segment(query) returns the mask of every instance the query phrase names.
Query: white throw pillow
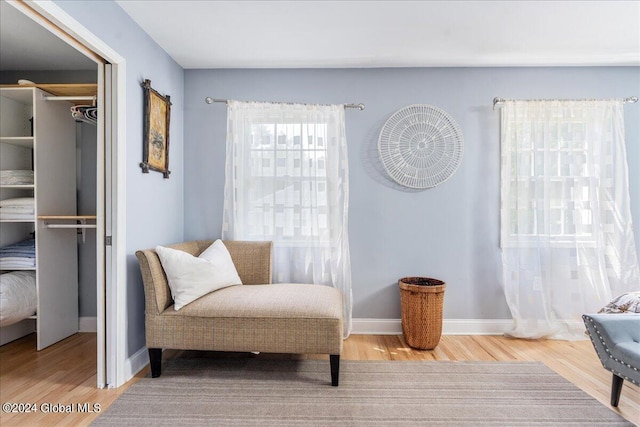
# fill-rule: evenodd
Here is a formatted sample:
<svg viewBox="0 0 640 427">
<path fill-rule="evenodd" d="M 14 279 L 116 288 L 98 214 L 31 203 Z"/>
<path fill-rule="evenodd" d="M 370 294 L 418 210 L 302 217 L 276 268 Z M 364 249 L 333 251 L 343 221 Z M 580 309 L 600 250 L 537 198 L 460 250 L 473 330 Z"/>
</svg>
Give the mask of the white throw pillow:
<svg viewBox="0 0 640 427">
<path fill-rule="evenodd" d="M 193 301 L 209 293 L 225 287 L 242 284 L 241 280 L 229 253 L 222 241 L 218 239 L 198 257 L 192 255 L 186 252 L 165 247 L 159 246 L 155 248 L 165 272 L 174 301 L 174 307 L 176 311 Z"/>
</svg>

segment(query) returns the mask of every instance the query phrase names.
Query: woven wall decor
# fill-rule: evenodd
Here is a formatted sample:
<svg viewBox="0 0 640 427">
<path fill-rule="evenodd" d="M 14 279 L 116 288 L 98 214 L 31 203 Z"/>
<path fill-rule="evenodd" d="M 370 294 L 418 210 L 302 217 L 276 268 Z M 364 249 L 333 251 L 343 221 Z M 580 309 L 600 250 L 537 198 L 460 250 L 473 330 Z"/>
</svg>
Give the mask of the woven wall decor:
<svg viewBox="0 0 640 427">
<path fill-rule="evenodd" d="M 463 155 L 463 138 L 462 133 L 458 125 L 449 114 L 442 110 L 433 106 L 424 104 L 415 104 L 403 108 L 394 113 L 385 123 L 380 133 L 378 143 L 378 152 L 384 168 L 393 180 L 404 186 L 416 189 L 421 189 L 434 187 L 450 178 L 458 167 Z"/>
</svg>

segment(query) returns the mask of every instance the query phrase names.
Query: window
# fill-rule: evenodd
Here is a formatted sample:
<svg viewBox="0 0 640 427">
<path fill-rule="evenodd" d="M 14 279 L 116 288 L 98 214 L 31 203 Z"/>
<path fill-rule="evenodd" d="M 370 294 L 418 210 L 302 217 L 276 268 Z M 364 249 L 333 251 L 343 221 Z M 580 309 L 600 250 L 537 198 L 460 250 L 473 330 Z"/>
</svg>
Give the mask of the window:
<svg viewBox="0 0 640 427">
<path fill-rule="evenodd" d="M 229 100 L 227 112 L 227 137 L 225 171 L 225 187 L 222 238 L 230 240 L 260 240 L 273 242 L 273 280 L 277 283 L 306 283 L 336 287 L 342 292 L 345 337 L 351 329 L 351 272 L 348 239 L 348 203 L 349 179 L 344 106 L 248 102 Z"/>
<path fill-rule="evenodd" d="M 327 123 L 289 123 L 285 124 L 271 123 L 251 125 L 250 169 L 248 191 L 243 195 L 247 217 L 247 227 L 245 235 L 248 239 L 269 235 L 277 236 L 278 241 L 293 243 L 310 239 L 314 239 L 320 242 L 329 242 L 327 163 Z"/>
<path fill-rule="evenodd" d="M 594 225 L 592 204 L 598 193 L 599 181 L 593 157 L 596 153 L 594 143 L 587 131 L 588 125 L 584 118 L 575 115 L 567 117 L 561 112 L 553 114 L 545 113 L 537 117 L 528 110 L 517 110 L 503 119 L 502 158 L 502 211 L 502 246 L 524 246 L 541 238 L 548 240 L 551 245 L 561 247 L 565 243 L 578 240 L 584 243 L 594 242 Z"/>
<path fill-rule="evenodd" d="M 574 339 L 584 335 L 581 314 L 596 311 L 616 295 L 636 289 L 640 275 L 636 254 L 629 206 L 628 177 L 625 149 L 623 100 L 531 100 L 515 101 L 504 102 L 501 115 L 502 170 L 501 189 L 501 234 L 504 292 L 514 320 L 514 328 L 509 334 L 516 337 Z"/>
</svg>

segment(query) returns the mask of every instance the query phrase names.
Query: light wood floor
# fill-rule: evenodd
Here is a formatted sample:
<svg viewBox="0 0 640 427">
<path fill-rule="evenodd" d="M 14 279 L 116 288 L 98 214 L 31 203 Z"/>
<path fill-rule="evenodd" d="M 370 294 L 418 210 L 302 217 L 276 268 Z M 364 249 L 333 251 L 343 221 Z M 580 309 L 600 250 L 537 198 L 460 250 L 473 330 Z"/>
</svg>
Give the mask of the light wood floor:
<svg viewBox="0 0 640 427">
<path fill-rule="evenodd" d="M 98 404 L 102 412 L 111 404 L 135 381 L 148 373 L 148 367 L 125 385 L 117 389 L 95 389 L 96 334 L 79 333 L 40 352 L 35 351 L 35 334 L 0 347 L 0 403 L 34 403 L 39 412 L 18 414 L 0 412 L 0 423 L 1 427 L 42 425 L 51 426 L 71 426 L 88 425 L 99 413 L 79 413 L 77 404 Z M 409 348 L 401 336 L 385 336 L 355 335 L 346 340 L 342 357 L 346 360 L 429 360 L 476 361 L 540 361 L 604 404 L 609 407 L 611 374 L 602 368 L 589 341 L 568 342 L 547 340 L 529 341 L 496 336 L 444 336 L 434 351 L 420 351 Z M 632 422 L 640 425 L 640 388 L 625 382 L 619 406 L 615 411 Z M 73 413 L 44 413 L 42 404 L 60 404 L 54 410 L 62 405 L 73 405 Z M 165 352 L 165 357 L 179 357 L 181 352 Z M 266 358 L 272 355 L 259 355 Z"/>
</svg>

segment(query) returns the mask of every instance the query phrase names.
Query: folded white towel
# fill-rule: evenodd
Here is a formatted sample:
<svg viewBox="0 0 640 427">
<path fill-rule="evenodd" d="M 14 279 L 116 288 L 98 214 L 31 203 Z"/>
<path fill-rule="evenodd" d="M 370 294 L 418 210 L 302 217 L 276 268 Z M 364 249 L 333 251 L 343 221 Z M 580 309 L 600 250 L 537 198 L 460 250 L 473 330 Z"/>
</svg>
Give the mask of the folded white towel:
<svg viewBox="0 0 640 427">
<path fill-rule="evenodd" d="M 0 172 L 0 184 L 5 185 L 30 185 L 34 184 L 34 175 L 33 171 L 29 170 L 4 170 Z"/>
<path fill-rule="evenodd" d="M 29 178 L 25 177 L 24 178 L 16 177 L 13 177 L 9 178 L 0 178 L 0 185 L 33 185 L 34 181 L 33 177 Z"/>
<path fill-rule="evenodd" d="M 9 206 L 5 207 L 0 207 L 0 215 L 18 214 L 31 215 L 35 215 L 35 210 L 34 206 Z"/>
<path fill-rule="evenodd" d="M 12 259 L 0 259 L 0 269 L 8 270 L 14 268 L 32 268 L 36 265 L 34 259 L 20 258 L 14 258 Z"/>
<path fill-rule="evenodd" d="M 0 173 L 0 177 L 4 177 L 23 176 L 34 176 L 34 172 L 31 170 L 1 170 Z"/>
<path fill-rule="evenodd" d="M 8 207 L 13 206 L 32 206 L 36 203 L 35 202 L 33 197 L 25 197 L 21 198 L 16 198 L 1 200 L 0 203 L 0 208 Z"/>
<path fill-rule="evenodd" d="M 0 220 L 15 220 L 19 221 L 21 220 L 30 221 L 35 220 L 35 216 L 34 213 L 5 213 L 0 211 Z"/>
<path fill-rule="evenodd" d="M 12 206 L 0 206 L 0 211 L 5 212 L 33 212 L 34 210 L 34 205 L 14 205 L 16 206 L 10 205 Z"/>
</svg>

